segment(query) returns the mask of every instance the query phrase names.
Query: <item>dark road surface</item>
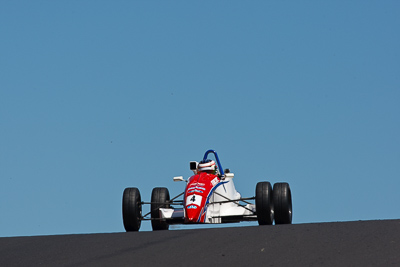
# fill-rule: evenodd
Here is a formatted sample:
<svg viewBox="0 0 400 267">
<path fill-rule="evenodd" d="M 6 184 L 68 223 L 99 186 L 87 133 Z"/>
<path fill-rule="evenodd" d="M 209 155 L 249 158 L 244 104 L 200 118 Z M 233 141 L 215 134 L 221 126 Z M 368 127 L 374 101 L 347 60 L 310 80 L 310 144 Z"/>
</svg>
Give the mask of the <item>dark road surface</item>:
<svg viewBox="0 0 400 267">
<path fill-rule="evenodd" d="M 0 238 L 0 266 L 400 266 L 400 220 L 344 222 L 269 226 L 260 226 L 148 232 L 72 235 L 22 237 Z"/>
</svg>

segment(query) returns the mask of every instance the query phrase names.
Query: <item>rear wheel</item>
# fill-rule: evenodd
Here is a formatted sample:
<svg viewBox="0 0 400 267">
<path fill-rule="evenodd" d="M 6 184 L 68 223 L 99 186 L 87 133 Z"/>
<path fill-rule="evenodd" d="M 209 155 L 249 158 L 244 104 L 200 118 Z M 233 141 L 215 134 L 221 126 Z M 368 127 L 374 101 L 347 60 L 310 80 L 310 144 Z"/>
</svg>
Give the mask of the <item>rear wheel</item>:
<svg viewBox="0 0 400 267">
<path fill-rule="evenodd" d="M 140 227 L 141 223 L 142 206 L 141 205 L 141 198 L 139 190 L 136 188 L 126 188 L 123 193 L 122 214 L 123 212 L 123 221 L 126 232 L 133 231 L 138 231 Z"/>
<path fill-rule="evenodd" d="M 160 215 L 159 208 L 170 208 L 170 205 L 166 203 L 170 200 L 170 197 L 168 189 L 164 187 L 157 187 L 153 189 L 151 199 L 151 217 L 152 229 L 155 230 L 168 230 L 169 226 L 167 222 L 161 220 Z"/>
<path fill-rule="evenodd" d="M 259 225 L 272 225 L 274 218 L 274 209 L 273 205 L 272 196 L 273 191 L 270 183 L 268 182 L 259 182 L 256 186 L 256 209 L 257 217 Z"/>
<path fill-rule="evenodd" d="M 275 183 L 273 189 L 274 215 L 275 213 L 275 224 L 291 224 L 292 222 L 292 203 L 291 192 L 290 187 L 288 183 Z"/>
</svg>

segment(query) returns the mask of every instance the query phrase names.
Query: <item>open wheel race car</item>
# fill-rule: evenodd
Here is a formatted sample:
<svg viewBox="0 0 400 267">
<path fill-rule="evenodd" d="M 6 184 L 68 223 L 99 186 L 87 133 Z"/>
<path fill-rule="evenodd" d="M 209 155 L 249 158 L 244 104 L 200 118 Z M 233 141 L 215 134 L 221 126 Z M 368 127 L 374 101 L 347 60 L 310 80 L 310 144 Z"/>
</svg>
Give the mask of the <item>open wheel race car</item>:
<svg viewBox="0 0 400 267">
<path fill-rule="evenodd" d="M 193 224 L 216 223 L 231 223 L 243 221 L 258 221 L 259 225 L 264 225 L 281 224 L 292 224 L 292 206 L 291 191 L 288 183 L 275 183 L 272 189 L 270 182 L 257 182 L 255 196 L 246 198 L 242 198 L 240 194 L 235 188 L 233 180 L 234 174 L 227 169 L 223 170 L 216 151 L 207 150 L 201 162 L 190 161 L 190 169 L 195 173 L 188 180 L 184 180 L 182 176 L 174 177 L 174 181 L 186 181 L 186 186 L 184 192 L 171 199 L 167 187 L 157 187 L 152 190 L 151 202 L 142 202 L 139 190 L 133 187 L 124 189 L 122 208 L 124 226 L 126 231 L 138 231 L 141 225 L 141 221 L 151 220 L 152 230 L 168 230 L 170 224 Z M 150 212 L 142 216 L 142 207 L 146 204 L 150 204 Z M 182 195 L 183 199 L 177 200 Z M 251 203 L 254 199 L 256 204 Z"/>
</svg>

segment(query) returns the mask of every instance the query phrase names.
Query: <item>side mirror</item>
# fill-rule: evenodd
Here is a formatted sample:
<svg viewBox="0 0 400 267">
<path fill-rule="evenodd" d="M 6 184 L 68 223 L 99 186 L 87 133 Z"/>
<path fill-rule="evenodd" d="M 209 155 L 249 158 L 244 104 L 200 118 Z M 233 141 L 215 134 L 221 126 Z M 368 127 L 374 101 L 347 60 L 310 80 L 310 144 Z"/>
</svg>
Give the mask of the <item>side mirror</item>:
<svg viewBox="0 0 400 267">
<path fill-rule="evenodd" d="M 197 170 L 198 162 L 194 161 L 190 161 L 190 170 L 195 171 Z"/>
<path fill-rule="evenodd" d="M 175 182 L 185 181 L 183 178 L 183 176 L 176 176 L 178 177 L 174 177 L 173 180 Z"/>
<path fill-rule="evenodd" d="M 230 178 L 231 180 L 234 176 L 234 173 L 226 173 L 225 176 L 225 178 Z"/>
</svg>

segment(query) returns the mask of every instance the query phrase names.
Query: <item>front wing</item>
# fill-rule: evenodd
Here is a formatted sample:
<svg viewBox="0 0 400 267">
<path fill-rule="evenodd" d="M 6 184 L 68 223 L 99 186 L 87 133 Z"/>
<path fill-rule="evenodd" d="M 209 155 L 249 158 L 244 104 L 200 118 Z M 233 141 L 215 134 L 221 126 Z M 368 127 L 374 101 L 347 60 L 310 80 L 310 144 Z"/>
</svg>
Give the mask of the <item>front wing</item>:
<svg viewBox="0 0 400 267">
<path fill-rule="evenodd" d="M 253 221 L 257 220 L 256 211 L 255 205 L 250 203 L 246 205 L 241 205 L 237 203 L 242 200 L 236 200 L 226 201 L 223 203 L 219 202 L 209 203 L 208 204 L 205 223 L 230 223 L 244 221 Z M 166 221 L 170 224 L 181 224 L 185 223 L 185 212 L 184 208 L 179 208 L 175 209 L 171 208 L 160 208 L 159 210 L 161 219 Z M 237 204 L 232 207 L 232 203 Z"/>
</svg>

